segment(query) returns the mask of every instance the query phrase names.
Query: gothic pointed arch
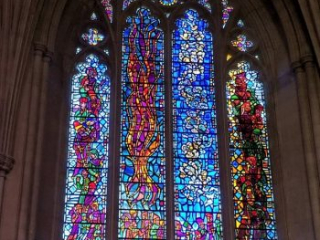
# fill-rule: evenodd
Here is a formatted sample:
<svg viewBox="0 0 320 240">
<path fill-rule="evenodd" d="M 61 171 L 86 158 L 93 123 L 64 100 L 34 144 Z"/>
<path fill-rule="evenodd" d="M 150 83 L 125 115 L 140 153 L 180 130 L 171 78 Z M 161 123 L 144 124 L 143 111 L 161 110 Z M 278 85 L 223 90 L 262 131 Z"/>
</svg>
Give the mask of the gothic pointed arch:
<svg viewBox="0 0 320 240">
<path fill-rule="evenodd" d="M 140 0 L 125 2 L 122 8 L 121 34 L 112 34 L 114 11 L 111 1 L 96 2 L 96 10 L 91 10 L 89 19 L 79 26 L 77 33 L 79 44 L 75 51 L 75 71 L 72 78 L 68 159 L 67 170 L 64 239 L 95 238 L 105 239 L 111 235 L 117 235 L 118 239 L 166 239 L 173 235 L 175 239 L 214 239 L 223 239 L 224 231 L 235 230 L 235 239 L 254 238 L 276 239 L 272 184 L 271 179 L 264 96 L 257 72 L 250 70 L 250 58 L 258 61 L 256 42 L 250 38 L 243 21 L 239 20 L 234 28 L 227 26 L 234 8 L 227 1 L 211 4 L 201 1 L 185 2 L 175 1 L 144 2 Z M 227 135 L 226 131 L 217 131 L 224 120 L 229 121 L 231 165 L 232 170 L 235 226 L 225 226 L 226 208 L 231 207 L 222 202 L 221 185 L 220 172 L 220 161 L 218 134 Z M 216 44 L 223 37 L 216 37 L 220 32 L 229 30 L 231 38 L 223 47 L 227 50 L 227 62 L 235 62 L 236 69 L 227 68 L 231 79 L 227 82 L 228 116 L 221 116 L 220 125 L 216 116 L 222 99 L 216 99 L 216 85 L 215 70 Z M 112 63 L 109 56 L 114 54 L 111 41 L 121 35 L 121 62 Z M 121 97 L 121 101 L 114 105 L 120 107 L 119 115 L 113 114 L 111 99 L 112 87 Z M 119 119 L 120 125 L 115 124 L 112 138 L 119 138 L 119 143 L 110 143 L 110 118 Z M 108 222 L 113 214 L 118 215 L 117 234 Z M 112 68 L 120 73 L 121 80 L 112 80 Z M 120 158 L 112 160 L 113 170 L 108 169 L 111 154 Z M 108 206 L 109 201 L 113 202 L 114 208 Z M 117 145 L 121 151 L 114 150 Z"/>
<path fill-rule="evenodd" d="M 174 130 L 172 75 L 172 32 L 177 29 L 175 25 L 178 19 L 183 19 L 186 11 L 195 10 L 199 15 L 198 19 L 206 20 L 213 38 L 214 80 L 215 110 L 216 114 L 223 234 L 223 239 L 234 239 L 240 236 L 262 236 L 266 234 L 282 239 L 298 240 L 303 239 L 318 239 L 320 235 L 319 187 L 319 118 L 319 45 L 317 41 L 317 0 L 294 1 L 286 0 L 204 0 L 133 0 L 124 11 L 123 0 L 15 0 L 13 5 L 5 1 L 1 6 L 1 32 L 4 37 L 0 43 L 0 90 L 1 94 L 0 129 L 1 140 L 0 149 L 0 239 L 12 240 L 39 239 L 53 240 L 62 239 L 66 220 L 76 234 L 77 218 L 64 218 L 66 198 L 70 207 L 70 194 L 65 195 L 66 184 L 81 183 L 72 174 L 77 172 L 69 164 L 68 150 L 75 151 L 73 146 L 68 147 L 69 129 L 75 131 L 83 126 L 69 117 L 80 109 L 80 98 L 70 101 L 72 93 L 72 79 L 87 75 L 86 71 L 79 71 L 77 67 L 85 65 L 92 59 L 108 70 L 97 74 L 110 77 L 110 102 L 108 174 L 106 201 L 104 233 L 98 233 L 99 227 L 84 222 L 78 238 L 90 237 L 89 232 L 107 239 L 117 239 L 119 234 L 119 214 L 120 152 L 121 107 L 122 35 L 127 17 L 135 16 L 137 8 L 144 6 L 150 9 L 152 17 L 160 20 L 160 27 L 164 34 L 164 64 L 165 160 L 165 239 L 175 239 L 177 232 L 175 222 L 175 214 L 179 212 L 175 207 L 175 195 L 187 196 L 189 203 L 193 196 L 187 191 L 175 193 L 175 176 L 192 179 L 174 170 L 173 128 Z M 251 123 L 257 122 L 257 112 L 249 113 L 249 108 L 260 107 L 256 100 L 252 104 L 240 107 L 235 95 L 241 95 L 241 88 L 246 88 L 246 96 L 253 92 L 261 104 L 263 98 L 256 92 L 264 92 L 265 105 L 262 111 L 264 130 L 253 124 L 247 128 L 263 146 L 268 142 L 268 149 L 264 148 L 270 161 L 264 160 L 265 167 L 254 166 L 253 158 L 240 156 L 245 163 L 240 167 L 231 158 L 229 124 L 227 97 L 227 84 L 235 81 L 249 83 L 230 87 L 233 98 L 229 105 L 237 126 L 233 129 L 243 135 L 243 119 Z M 266 194 L 269 183 L 265 184 L 256 175 L 255 184 L 243 185 L 241 179 L 230 183 L 233 176 L 263 171 L 269 175 L 267 164 L 271 166 L 273 201 Z M 210 236 L 208 222 L 197 221 L 181 228 L 192 237 Z M 277 212 L 270 221 L 264 221 L 266 213 L 263 209 L 266 205 L 261 200 L 267 198 Z M 83 204 L 83 219 L 98 222 L 92 207 Z M 153 221 L 149 235 L 162 234 L 164 228 L 158 228 L 158 221 Z M 135 234 L 146 236 L 144 232 L 127 221 L 125 225 Z M 95 174 L 100 170 L 95 169 L 87 180 L 94 190 Z M 240 196 L 237 217 L 235 219 L 235 192 Z M 261 141 L 258 129 L 268 133 L 268 141 Z M 240 18 L 246 26 L 244 32 L 237 25 Z M 247 66 L 248 74 L 240 74 L 242 66 Z M 254 229 L 259 225 L 254 211 L 259 213 L 260 230 Z M 251 195 L 253 196 L 247 204 L 240 201 Z M 83 178 L 87 169 L 83 169 L 78 175 Z M 149 226 L 150 219 L 146 219 L 142 225 Z M 96 18 L 100 24 L 88 24 Z M 262 88 L 252 89 L 252 82 Z M 78 190 L 70 189 L 74 193 L 78 192 L 82 184 L 78 184 Z M 87 97 L 90 105 L 94 102 L 92 97 Z M 186 169 L 198 169 L 196 164 Z M 243 188 L 235 190 L 233 183 Z M 275 218 L 277 222 L 275 230 L 272 225 Z M 241 111 L 236 115 L 235 106 Z M 197 205 L 203 199 L 194 201 Z"/>
<path fill-rule="evenodd" d="M 152 15 L 152 11 L 145 6 L 136 8 L 136 13 L 126 18 L 127 26 L 122 33 L 122 72 L 121 81 L 122 85 L 121 118 L 121 124 L 120 136 L 121 140 L 120 161 L 119 204 L 119 239 L 144 238 L 150 238 L 165 239 L 166 227 L 166 194 L 165 181 L 166 177 L 165 128 L 164 68 L 164 33 L 161 27 L 160 20 Z"/>
<path fill-rule="evenodd" d="M 172 70 L 173 126 L 173 147 L 175 195 L 175 211 L 176 239 L 182 239 L 190 236 L 208 238 L 222 238 L 222 221 L 221 198 L 219 170 L 219 161 L 217 133 L 214 68 L 213 35 L 210 31 L 208 21 L 200 17 L 198 12 L 191 8 L 187 8 L 182 16 L 175 21 L 175 28 L 172 33 Z M 199 233 L 205 229 L 207 233 Z"/>
<path fill-rule="evenodd" d="M 276 221 L 275 206 L 271 160 L 268 125 L 268 112 L 266 92 L 266 85 L 262 80 L 264 71 L 261 67 L 261 61 L 259 51 L 259 43 L 245 23 L 241 18 L 238 18 L 229 34 L 229 42 L 227 58 L 228 63 L 226 89 L 229 141 L 230 161 L 233 195 L 234 209 L 235 239 L 249 238 L 278 239 Z"/>
</svg>

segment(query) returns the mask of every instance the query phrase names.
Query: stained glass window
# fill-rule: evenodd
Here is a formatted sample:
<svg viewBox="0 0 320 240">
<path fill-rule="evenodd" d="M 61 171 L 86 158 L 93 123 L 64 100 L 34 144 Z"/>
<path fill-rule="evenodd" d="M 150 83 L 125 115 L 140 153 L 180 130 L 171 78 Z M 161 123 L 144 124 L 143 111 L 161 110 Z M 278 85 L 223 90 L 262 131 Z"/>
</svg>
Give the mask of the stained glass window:
<svg viewBox="0 0 320 240">
<path fill-rule="evenodd" d="M 177 3 L 179 1 L 177 0 L 159 0 L 161 4 L 165 6 L 169 6 Z"/>
<path fill-rule="evenodd" d="M 176 29 L 173 33 L 173 40 L 172 44 L 173 50 L 172 68 L 173 94 L 173 139 L 175 194 L 175 213 L 176 239 L 222 239 L 222 227 L 219 171 L 217 141 L 214 81 L 213 46 L 212 34 L 207 30 L 208 26 L 207 21 L 201 19 L 196 11 L 188 9 L 183 18 L 176 21 Z"/>
<path fill-rule="evenodd" d="M 237 68 L 229 72 L 230 79 L 227 83 L 227 99 L 229 126 L 231 164 L 233 188 L 234 214 L 236 239 L 266 239 L 270 240 L 277 239 L 275 219 L 275 209 L 272 182 L 269 147 L 268 133 L 266 123 L 266 105 L 263 85 L 260 81 L 258 71 L 251 70 L 250 64 L 246 61 L 242 61 L 237 64 Z"/>
<path fill-rule="evenodd" d="M 238 50 L 244 52 L 248 51 L 249 49 L 253 47 L 253 45 L 254 45 L 252 41 L 248 40 L 247 41 L 247 36 L 243 34 L 239 34 L 241 35 L 238 35 L 236 40 L 232 40 L 231 42 L 232 46 L 236 48 Z"/>
<path fill-rule="evenodd" d="M 140 8 L 136 12 L 136 16 L 128 17 L 127 22 L 129 26 L 123 31 L 122 64 L 122 90 L 121 113 L 121 151 L 119 213 L 119 239 L 165 239 L 166 219 L 165 212 L 166 208 L 165 179 L 165 170 L 166 158 L 164 146 L 165 142 L 164 76 L 164 34 L 160 27 L 160 21 L 151 15 L 150 9 Z"/>
<path fill-rule="evenodd" d="M 82 48 L 78 47 L 76 49 L 76 54 L 80 53 L 82 50 Z"/>
<path fill-rule="evenodd" d="M 185 1 L 181 0 L 158 0 L 159 3 L 164 6 L 172 6 L 179 3 L 180 4 L 181 4 Z M 211 6 L 209 2 L 209 0 L 197 0 L 199 4 L 206 8 L 207 10 L 211 11 Z M 124 10 L 132 3 L 136 1 L 137 0 L 124 0 L 123 3 L 123 10 Z M 150 1 L 152 0 L 148 0 Z"/>
<path fill-rule="evenodd" d="M 101 0 L 101 3 L 105 10 L 105 14 L 106 14 L 110 22 L 113 22 L 113 7 L 111 3 L 111 0 Z"/>
<path fill-rule="evenodd" d="M 105 36 L 99 32 L 100 31 L 96 28 L 89 28 L 87 33 L 82 34 L 82 39 L 88 44 L 94 46 L 98 44 L 104 40 L 105 38 Z"/>
<path fill-rule="evenodd" d="M 220 159 L 218 148 L 218 136 L 217 109 L 224 107 L 216 104 L 216 86 L 221 88 L 223 79 L 215 76 L 215 44 L 222 45 L 216 42 L 215 34 L 225 31 L 233 9 L 228 0 L 218 0 L 217 4 L 222 4 L 222 13 L 218 16 L 223 28 L 215 29 L 212 20 L 210 0 L 194 0 L 191 8 L 179 8 L 189 0 L 127 0 L 121 1 L 101 0 L 99 4 L 106 17 L 98 13 L 99 8 L 92 12 L 86 28 L 80 34 L 80 44 L 74 51 L 77 61 L 72 79 L 65 205 L 63 240 L 106 240 L 110 233 L 120 239 L 172 239 L 191 240 L 225 240 L 223 232 L 235 231 L 235 240 L 277 240 L 272 182 L 264 89 L 259 77 L 259 72 L 251 69 L 249 62 L 236 60 L 239 56 L 244 57 L 254 51 L 252 61 L 258 58 L 257 46 L 244 33 L 245 24 L 242 20 L 236 21 L 237 31 L 225 46 L 226 52 L 223 61 L 239 63 L 229 72 L 226 91 L 228 116 L 220 116 L 219 127 L 228 122 L 228 132 L 218 131 L 229 137 L 230 149 L 221 143 L 220 148 L 230 151 L 230 159 Z M 219 163 L 223 161 L 229 161 L 232 173 L 233 206 L 221 206 L 222 193 L 220 174 Z M 118 96 L 115 102 L 119 109 L 110 110 L 110 80 L 107 72 L 122 72 L 113 88 Z M 108 159 L 109 146 L 109 126 L 110 116 L 114 116 L 115 124 L 112 139 L 119 138 L 115 145 L 119 144 L 120 149 L 113 149 L 115 159 Z M 107 212 L 107 196 L 115 195 L 114 211 Z M 123 25 L 108 23 L 116 20 L 114 9 L 118 9 L 118 16 L 125 16 Z M 117 228 L 106 230 L 107 220 L 116 221 Z M 146 1 L 162 10 L 156 12 L 143 5 Z M 234 209 L 234 216 L 222 215 L 222 209 Z M 110 169 L 112 179 L 108 179 L 108 160 L 112 162 L 115 169 Z M 121 49 L 112 46 L 111 38 L 122 45 Z M 122 29 L 122 35 L 114 32 L 115 25 Z M 108 58 L 114 57 L 115 61 L 107 67 Z M 121 64 L 114 64 L 121 56 Z M 228 226 L 229 220 L 234 222 L 234 226 Z M 223 229 L 222 220 L 226 223 Z M 117 220 L 112 219 L 117 214 Z M 223 103 L 225 99 L 218 100 Z"/>
<path fill-rule="evenodd" d="M 233 11 L 233 7 L 229 5 L 229 4 L 228 0 L 221 0 L 223 11 L 222 9 L 222 14 L 223 28 L 225 28 L 230 17 L 230 13 Z"/>
<path fill-rule="evenodd" d="M 91 54 L 86 57 L 84 62 L 76 64 L 76 73 L 72 79 L 71 102 L 69 128 L 69 133 L 68 154 L 66 188 L 63 240 L 76 240 L 85 239 L 90 240 L 105 239 L 107 183 L 108 157 L 109 122 L 110 90 L 110 80 L 107 74 L 107 66 L 101 62 L 98 56 Z"/>
<path fill-rule="evenodd" d="M 205 8 L 211 12 L 211 6 L 209 2 L 209 0 L 198 0 L 199 4 L 200 4 L 205 7 Z"/>
</svg>

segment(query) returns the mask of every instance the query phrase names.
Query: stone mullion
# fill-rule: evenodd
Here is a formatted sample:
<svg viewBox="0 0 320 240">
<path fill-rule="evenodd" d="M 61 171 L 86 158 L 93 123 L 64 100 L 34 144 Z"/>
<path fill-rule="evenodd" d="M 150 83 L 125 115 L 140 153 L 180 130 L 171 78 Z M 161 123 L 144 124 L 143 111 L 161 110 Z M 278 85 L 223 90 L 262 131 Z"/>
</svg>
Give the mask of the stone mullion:
<svg viewBox="0 0 320 240">
<path fill-rule="evenodd" d="M 165 60 L 164 64 L 165 68 L 165 127 L 166 165 L 166 203 L 167 239 L 170 240 L 175 240 L 175 215 L 174 208 L 175 204 L 174 191 L 174 169 L 173 146 L 173 115 L 172 92 L 172 50 L 171 46 L 172 38 L 172 30 L 169 25 L 169 21 L 166 21 L 167 26 L 166 27 L 167 31 L 165 31 Z"/>
<path fill-rule="evenodd" d="M 222 218 L 223 228 L 223 240 L 231 240 L 235 239 L 235 227 L 233 191 L 231 166 L 230 145 L 229 132 L 228 128 L 229 122 L 228 114 L 227 95 L 226 91 L 227 89 L 227 83 L 229 80 L 229 74 L 230 66 L 227 60 L 227 56 L 229 49 L 228 44 L 231 40 L 229 30 L 235 20 L 236 19 L 230 18 L 225 29 L 222 29 L 222 20 L 220 17 L 216 19 L 218 28 L 217 28 L 214 33 L 216 37 L 214 44 L 215 81 L 216 94 L 217 124 L 217 129 L 219 153 L 219 161 L 220 173 Z M 218 3 L 218 11 L 222 12 L 222 6 L 220 2 Z M 229 0 L 229 5 L 231 4 Z"/>
<path fill-rule="evenodd" d="M 308 85 L 305 72 L 299 62 L 292 65 L 293 69 L 295 73 L 297 84 L 298 93 L 298 97 L 300 112 L 300 118 L 301 122 L 303 143 L 308 183 L 310 199 L 312 212 L 313 224 L 315 235 L 315 239 L 320 240 L 320 228 L 319 230 L 320 222 L 320 206 L 319 202 L 320 196 L 319 181 L 317 168 L 315 147 L 314 142 L 312 125 L 310 113 L 311 109 L 308 100 Z"/>
<path fill-rule="evenodd" d="M 113 21 L 114 27 L 114 36 L 116 40 L 113 46 L 114 52 L 114 63 L 112 71 L 111 87 L 110 96 L 110 122 L 109 135 L 110 139 L 108 169 L 108 182 L 107 215 L 106 240 L 114 240 L 118 239 L 119 204 L 119 185 L 120 163 L 120 150 L 121 106 L 121 101 L 117 101 L 117 99 L 121 99 L 121 70 L 122 48 L 122 21 L 126 21 L 121 18 L 122 13 L 121 6 L 114 1 L 113 3 L 114 11 Z M 117 0 L 121 3 L 123 1 Z"/>
<path fill-rule="evenodd" d="M 223 230 L 223 239 L 235 239 L 235 233 L 234 228 L 235 224 L 234 215 L 234 204 L 233 197 L 232 180 L 230 162 L 229 142 L 228 119 L 227 103 L 226 90 L 226 84 L 228 80 L 228 70 L 226 61 L 225 61 L 227 53 L 225 48 L 219 50 L 219 42 L 223 42 L 223 40 L 220 36 L 215 43 L 215 83 L 216 93 L 217 127 L 219 154 L 220 181 L 221 183 L 220 187 L 221 189 L 221 199 Z M 216 34 L 219 36 L 219 33 Z"/>
</svg>

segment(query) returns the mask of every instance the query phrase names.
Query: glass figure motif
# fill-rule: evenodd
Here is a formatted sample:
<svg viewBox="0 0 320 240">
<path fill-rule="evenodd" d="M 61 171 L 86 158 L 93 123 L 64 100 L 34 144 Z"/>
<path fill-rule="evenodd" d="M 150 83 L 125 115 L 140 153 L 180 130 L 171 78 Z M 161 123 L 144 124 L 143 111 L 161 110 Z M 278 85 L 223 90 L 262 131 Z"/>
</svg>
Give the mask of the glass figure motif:
<svg viewBox="0 0 320 240">
<path fill-rule="evenodd" d="M 258 239 L 273 240 L 278 239 L 276 232 L 275 209 L 272 182 L 268 137 L 266 122 L 265 99 L 263 85 L 259 80 L 259 73 L 250 69 L 250 63 L 243 61 L 238 63 L 237 69 L 229 71 L 230 80 L 227 83 L 227 101 L 229 125 L 231 166 L 232 172 L 233 194 L 234 205 L 235 231 L 237 240 L 254 240 Z"/>
<path fill-rule="evenodd" d="M 223 28 L 225 28 L 227 24 L 228 20 L 229 22 L 230 15 L 233 10 L 233 7 L 231 6 L 229 6 L 228 0 L 221 0 L 222 5 L 223 9 L 222 12 L 222 16 Z"/>
<path fill-rule="evenodd" d="M 99 30 L 95 28 L 89 28 L 87 33 L 82 34 L 82 39 L 88 44 L 92 46 L 96 46 L 96 45 L 104 40 L 105 36 L 103 34 L 99 33 Z"/>
<path fill-rule="evenodd" d="M 79 63 L 76 67 L 77 72 L 72 79 L 71 108 L 70 112 L 68 154 L 65 205 L 63 236 L 63 240 L 90 240 L 105 239 L 106 211 L 107 185 L 108 157 L 109 127 L 110 91 L 110 80 L 107 74 L 107 66 L 101 63 L 96 55 L 91 54 L 85 58 L 85 62 Z"/>
<path fill-rule="evenodd" d="M 128 27 L 123 31 L 122 48 L 122 90 L 121 113 L 121 149 L 120 166 L 119 227 L 118 235 L 119 239 L 165 239 L 166 235 L 165 229 L 166 219 L 165 213 L 166 209 L 165 203 L 166 199 L 165 188 L 165 133 L 164 78 L 164 35 L 159 26 L 161 21 L 151 16 L 150 10 L 145 8 L 138 8 L 135 16 L 127 18 Z"/>
<path fill-rule="evenodd" d="M 232 46 L 236 48 L 238 50 L 242 52 L 246 52 L 251 48 L 252 48 L 254 44 L 253 43 L 252 41 L 248 40 L 247 41 L 247 36 L 243 34 L 239 34 L 241 35 L 238 35 L 236 40 L 232 40 L 231 42 Z"/>
<path fill-rule="evenodd" d="M 172 69 L 173 121 L 173 142 L 175 197 L 175 239 L 211 239 L 222 240 L 222 233 L 221 200 L 218 157 L 215 94 L 214 83 L 213 38 L 209 30 L 207 21 L 200 19 L 198 13 L 194 10 L 187 10 L 182 18 L 177 20 L 175 24 L 176 28 L 173 32 L 172 39 L 173 54 L 172 59 Z"/>
<path fill-rule="evenodd" d="M 103 7 L 105 10 L 105 12 L 108 18 L 111 23 L 113 22 L 113 7 L 111 3 L 111 0 L 101 0 L 101 3 Z"/>
</svg>

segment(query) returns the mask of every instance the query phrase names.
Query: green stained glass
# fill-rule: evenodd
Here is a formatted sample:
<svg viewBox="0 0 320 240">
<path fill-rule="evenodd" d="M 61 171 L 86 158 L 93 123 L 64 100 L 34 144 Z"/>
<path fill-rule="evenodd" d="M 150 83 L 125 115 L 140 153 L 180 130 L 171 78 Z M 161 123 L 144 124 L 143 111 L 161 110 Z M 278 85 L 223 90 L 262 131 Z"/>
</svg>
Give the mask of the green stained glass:
<svg viewBox="0 0 320 240">
<path fill-rule="evenodd" d="M 92 54 L 86 57 L 84 62 L 76 64 L 76 74 L 72 77 L 71 94 L 71 102 L 68 151 L 67 171 L 65 205 L 63 236 L 63 240 L 90 240 L 105 239 L 106 212 L 107 198 L 108 154 L 109 124 L 110 88 L 110 80 L 107 74 L 107 66 L 101 63 L 99 57 Z"/>
<path fill-rule="evenodd" d="M 139 8 L 134 16 L 127 18 L 128 27 L 123 31 L 122 64 L 121 140 L 119 215 L 119 239 L 166 239 L 166 195 L 165 188 L 166 170 L 165 139 L 164 70 L 164 35 L 159 26 L 161 22 L 152 16 L 149 9 Z"/>
</svg>

